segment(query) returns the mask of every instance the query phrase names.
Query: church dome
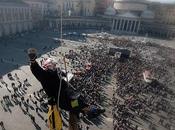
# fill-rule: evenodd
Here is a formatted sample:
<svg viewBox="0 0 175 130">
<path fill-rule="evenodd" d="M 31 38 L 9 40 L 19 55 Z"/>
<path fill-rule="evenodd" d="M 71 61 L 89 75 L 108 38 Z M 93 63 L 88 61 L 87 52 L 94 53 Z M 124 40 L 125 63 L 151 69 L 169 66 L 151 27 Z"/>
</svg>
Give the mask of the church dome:
<svg viewBox="0 0 175 130">
<path fill-rule="evenodd" d="M 125 12 L 129 11 L 134 12 L 132 11 L 136 12 L 134 11 L 141 12 L 147 9 L 148 2 L 145 0 L 114 0 L 114 8 L 119 12 Z"/>
<path fill-rule="evenodd" d="M 113 15 L 113 17 L 116 13 L 116 10 L 110 6 L 110 7 L 107 8 L 104 14 L 107 15 Z"/>
<path fill-rule="evenodd" d="M 122 13 L 117 15 L 121 17 L 132 18 L 137 18 L 139 17 L 134 14 L 130 12 L 125 12 L 127 13 Z"/>
</svg>

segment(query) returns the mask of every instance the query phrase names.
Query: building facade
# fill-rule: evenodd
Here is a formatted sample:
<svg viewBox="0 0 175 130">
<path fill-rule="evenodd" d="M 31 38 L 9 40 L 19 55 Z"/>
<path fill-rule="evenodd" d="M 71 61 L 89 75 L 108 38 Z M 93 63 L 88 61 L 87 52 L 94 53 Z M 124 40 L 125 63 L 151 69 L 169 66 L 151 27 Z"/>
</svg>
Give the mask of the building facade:
<svg viewBox="0 0 175 130">
<path fill-rule="evenodd" d="M 113 18 L 113 22 L 112 26 L 111 31 L 116 33 L 119 34 L 138 34 L 140 27 L 140 18 L 130 13 L 126 13 L 124 14 L 116 16 L 118 17 Z"/>
<path fill-rule="evenodd" d="M 113 22 L 111 29 L 112 32 L 118 34 L 128 34 L 132 35 L 139 34 L 141 23 L 142 22 L 141 19 L 142 15 L 147 8 L 148 2 L 145 0 L 115 0 L 114 3 L 113 7 L 108 8 L 105 13 L 105 15 L 107 15 L 112 18 L 112 24 Z"/>
<path fill-rule="evenodd" d="M 109 19 L 105 19 L 100 17 L 99 18 L 95 17 L 89 17 L 91 18 L 87 17 L 65 17 L 61 20 L 63 20 L 63 29 L 96 29 L 100 30 L 101 29 L 110 30 L 112 22 L 111 24 L 111 21 Z M 49 18 L 48 20 L 49 28 L 56 29 L 60 30 L 61 22 L 60 18 L 55 18 L 51 19 Z"/>
<path fill-rule="evenodd" d="M 153 3 L 149 3 L 151 4 L 147 7 L 153 12 L 154 12 L 154 18 L 151 20 L 152 21 L 143 19 L 141 31 L 141 34 L 146 34 L 152 36 L 156 36 L 164 38 L 174 38 L 175 36 L 175 4 L 169 4 Z"/>
<path fill-rule="evenodd" d="M 31 14 L 31 10 L 29 6 L 23 3 L 18 3 L 4 2 L 0 2 L 0 37 L 10 35 L 17 33 L 22 33 L 20 32 L 31 30 L 33 27 Z"/>
<path fill-rule="evenodd" d="M 10 2 L 0 2 L 0 36 L 2 36 L 23 32 L 31 29 L 34 27 L 39 27 L 44 28 L 41 26 L 43 22 L 44 27 L 55 28 L 60 28 L 60 22 L 61 6 L 62 4 L 63 22 L 63 28 L 69 29 L 74 28 L 87 28 L 106 29 L 111 32 L 116 34 L 127 35 L 137 35 L 156 36 L 166 38 L 171 38 L 175 37 L 175 5 L 171 4 L 150 3 L 146 0 L 103 0 L 100 5 L 96 4 L 100 1 L 96 0 L 36 0 L 21 0 L 24 2 L 16 2 L 18 3 Z M 105 9 L 102 13 L 96 14 L 97 5 L 101 8 Z"/>
<path fill-rule="evenodd" d="M 97 17 L 94 17 L 95 5 L 95 0 L 51 0 L 49 4 L 49 11 L 50 13 L 47 20 L 50 29 L 51 28 L 57 29 L 60 28 L 60 23 L 61 5 L 62 5 L 63 23 L 63 28 L 68 29 L 75 28 L 79 28 L 84 27 L 84 28 L 88 27 L 91 28 L 98 27 L 98 28 L 104 25 L 105 22 L 100 18 L 98 20 Z"/>
<path fill-rule="evenodd" d="M 152 3 L 148 2 L 145 0 L 115 0 L 114 2 L 114 6 L 107 9 L 105 13 L 105 16 L 111 18 L 113 23 L 111 29 L 112 32 L 118 34 L 124 34 L 143 35 L 157 37 L 167 38 L 171 38 L 175 37 L 175 4 L 168 4 Z"/>
<path fill-rule="evenodd" d="M 61 6 L 62 4 L 63 14 L 64 17 L 69 16 L 83 16 L 87 17 L 94 16 L 95 2 L 94 0 L 51 0 L 49 6 L 50 13 L 51 12 L 56 14 L 50 14 L 56 16 L 60 16 L 61 8 Z"/>
<path fill-rule="evenodd" d="M 34 26 L 34 27 L 38 27 L 41 26 L 42 22 L 43 24 L 44 19 L 48 12 L 48 2 L 44 0 L 23 0 L 23 2 L 25 2 L 31 9 L 32 22 Z"/>
<path fill-rule="evenodd" d="M 155 13 L 155 21 L 158 23 L 170 25 L 175 25 L 175 4 L 164 4 L 156 3 L 158 4 L 153 3 L 155 4 L 151 4 L 147 7 Z"/>
</svg>

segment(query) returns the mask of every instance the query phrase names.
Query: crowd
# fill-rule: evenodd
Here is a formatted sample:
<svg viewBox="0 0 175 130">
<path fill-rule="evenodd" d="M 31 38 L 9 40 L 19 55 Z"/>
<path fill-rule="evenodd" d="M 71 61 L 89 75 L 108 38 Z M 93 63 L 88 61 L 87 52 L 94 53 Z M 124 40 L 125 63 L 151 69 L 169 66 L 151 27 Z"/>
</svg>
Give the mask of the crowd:
<svg viewBox="0 0 175 130">
<path fill-rule="evenodd" d="M 137 130 L 142 127 L 138 125 L 135 120 L 139 118 L 139 122 L 148 124 L 149 128 L 141 128 L 143 129 L 156 129 L 157 122 L 159 119 L 159 125 L 165 129 L 172 130 L 174 126 L 173 126 L 175 119 L 173 105 L 169 100 L 174 100 L 175 93 L 173 91 L 169 83 L 174 81 L 169 72 L 172 68 L 172 65 L 173 59 L 169 58 L 167 52 L 173 52 L 171 48 L 162 47 L 153 43 L 142 44 L 139 42 L 133 42 L 129 40 L 125 39 L 115 39 L 110 42 L 115 46 L 125 48 L 132 50 L 132 54 L 131 57 L 123 62 L 117 61 L 114 71 L 116 80 L 117 81 L 116 85 L 116 89 L 114 93 L 115 95 L 113 101 L 114 107 L 113 111 L 114 119 L 114 130 Z M 155 48 L 160 49 L 157 55 L 164 56 L 168 56 L 162 61 L 160 61 L 155 58 L 151 63 L 148 59 L 144 59 L 141 55 L 142 51 L 149 47 L 150 51 Z M 143 79 L 142 71 L 147 70 L 153 71 L 155 78 L 151 83 L 146 83 Z M 153 121 L 155 115 L 159 117 Z M 101 42 L 106 42 L 106 40 L 101 40 Z M 153 54 L 152 57 L 149 57 L 150 59 L 155 56 Z M 169 53 L 169 56 L 173 54 L 174 53 Z M 162 65 L 162 63 L 163 62 L 166 64 Z M 164 51 L 160 50 L 164 48 Z"/>
<path fill-rule="evenodd" d="M 72 67 L 71 71 L 75 76 L 70 82 L 77 92 L 81 94 L 86 102 L 94 106 L 102 107 L 105 99 L 104 88 L 105 83 L 109 82 L 112 75 L 116 79 L 116 83 L 114 87 L 113 102 L 113 124 L 115 130 L 138 130 L 141 126 L 136 121 L 136 120 L 142 123 L 145 123 L 149 125 L 148 129 L 156 129 L 157 122 L 162 127 L 169 130 L 173 130 L 175 118 L 173 106 L 171 102 L 174 100 L 175 95 L 171 87 L 175 84 L 170 74 L 170 70 L 174 68 L 174 62 L 169 54 L 174 53 L 174 50 L 168 48 L 164 48 L 153 43 L 147 43 L 143 44 L 138 42 L 133 42 L 126 39 L 100 39 L 99 42 L 103 44 L 96 44 L 89 46 L 80 46 L 78 51 L 71 50 L 66 54 L 66 58 L 69 60 Z M 1 76 L 0 81 L 1 83 L 0 88 L 6 88 L 10 95 L 4 95 L 0 101 L 4 111 L 11 112 L 10 107 L 19 106 L 26 116 L 29 116 L 35 125 L 36 127 L 35 116 L 31 114 L 31 111 L 35 111 L 38 116 L 44 121 L 48 121 L 41 115 L 48 112 L 45 92 L 41 89 L 34 92 L 26 98 L 28 88 L 32 86 L 27 79 L 23 80 L 16 74 L 9 73 L 7 76 L 12 84 L 8 85 Z M 120 60 L 116 57 L 109 56 L 108 51 L 107 43 L 110 43 L 118 47 L 126 48 L 132 51 L 130 58 L 123 61 Z M 163 58 L 162 62 L 159 58 L 156 58 L 156 53 L 151 57 L 148 56 L 143 58 L 143 50 L 149 49 L 155 48 L 158 49 L 157 55 L 161 55 Z M 146 83 L 143 79 L 142 71 L 149 70 L 154 73 L 155 79 L 150 83 Z M 53 51 L 47 54 L 48 57 L 56 57 L 58 52 Z M 79 130 L 83 130 L 82 125 Z M 3 121 L 1 121 L 3 125 L 5 128 Z M 85 127 L 88 130 L 89 126 Z"/>
<path fill-rule="evenodd" d="M 106 54 L 105 47 L 99 48 L 91 48 L 83 47 L 80 49 L 80 53 L 72 52 L 72 50 L 71 49 L 69 54 L 68 52 L 67 59 L 68 57 L 73 67 L 72 70 L 74 70 L 75 77 L 71 82 L 72 86 L 77 90 L 77 92 L 82 94 L 82 95 L 89 104 L 94 104 L 95 106 L 102 107 L 101 105 L 103 101 L 104 100 L 102 96 L 103 94 L 103 87 L 101 87 L 102 82 L 100 81 L 104 81 L 108 73 L 109 76 L 111 69 L 112 71 L 113 63 L 113 58 L 109 58 Z M 11 112 L 11 107 L 18 106 L 23 111 L 25 115 L 29 116 L 33 122 L 33 123 L 37 123 L 35 121 L 35 116 L 30 113 L 31 111 L 35 111 L 40 118 L 44 121 L 48 121 L 42 116 L 42 112 L 46 113 L 48 109 L 45 101 L 46 97 L 45 93 L 42 89 L 34 92 L 26 98 L 28 88 L 32 86 L 27 79 L 21 81 L 20 77 L 15 73 L 16 74 L 12 74 L 10 73 L 6 75 L 11 83 L 10 85 L 3 80 L 3 77 L 1 77 L 1 82 L 2 86 L 0 87 L 4 88 L 4 87 L 9 91 L 10 95 L 4 95 L 1 100 L 1 105 L 6 112 Z M 48 57 L 55 57 L 57 52 L 53 51 L 49 53 L 48 52 Z M 102 61 L 107 61 L 103 63 L 105 64 L 101 64 Z M 85 127 L 88 130 L 89 126 Z M 82 129 L 81 126 L 80 129 Z M 42 64 L 42 59 L 41 62 Z M 76 72 L 81 72 L 79 73 Z"/>
<path fill-rule="evenodd" d="M 94 48 L 96 47 L 89 48 L 86 46 L 80 48 L 80 52 L 79 53 L 73 52 L 70 53 L 66 56 L 70 59 L 74 71 L 75 77 L 71 82 L 71 84 L 75 87 L 77 91 L 83 95 L 83 97 L 86 97 L 86 101 L 91 104 L 102 104 L 103 98 L 103 89 L 102 85 L 104 81 L 105 81 L 108 76 L 109 78 L 114 64 L 114 59 L 109 57 L 108 57 L 107 53 L 106 48 L 102 46 L 101 48 Z M 103 63 L 103 64 L 100 63 L 104 62 Z"/>
<path fill-rule="evenodd" d="M 1 88 L 2 89 L 7 89 L 9 93 L 10 94 L 5 94 L 0 100 L 1 106 L 5 112 L 9 112 L 12 113 L 12 107 L 19 107 L 19 109 L 21 109 L 26 116 L 30 117 L 31 121 L 33 122 L 34 126 L 39 128 L 39 125 L 36 123 L 35 118 L 35 114 L 32 113 L 35 112 L 44 122 L 48 121 L 44 118 L 43 113 L 47 113 L 48 110 L 47 103 L 45 95 L 45 93 L 42 88 L 36 91 L 32 92 L 32 94 L 28 95 L 27 90 L 32 86 L 29 82 L 27 78 L 23 80 L 15 73 L 14 75 L 10 73 L 8 73 L 7 76 L 11 84 L 8 84 L 3 78 L 3 77 L 0 78 Z M 7 122 L 1 121 L 1 128 L 5 130 L 5 125 L 7 125 Z"/>
<path fill-rule="evenodd" d="M 148 124 L 148 129 L 156 129 L 156 123 L 154 123 L 149 119 L 151 119 L 158 115 L 158 119 L 155 119 L 162 127 L 170 130 L 175 126 L 171 125 L 174 120 L 174 112 L 172 104 L 168 100 L 174 100 L 174 93 L 170 85 L 172 78 L 168 72 L 168 69 L 172 69 L 173 67 L 171 63 L 173 62 L 171 58 L 164 59 L 165 65 L 161 65 L 161 61 L 157 60 L 155 55 L 155 59 L 150 63 L 149 59 L 144 59 L 141 54 L 143 49 L 147 49 L 148 46 L 154 48 L 163 49 L 163 48 L 153 43 L 142 44 L 138 42 L 132 43 L 134 42 L 124 39 L 115 39 L 109 42 L 118 47 L 126 48 L 132 51 L 131 57 L 122 62 L 115 57 L 108 56 L 108 48 L 105 43 L 109 43 L 108 38 L 107 40 L 103 40 L 99 41 L 104 44 L 95 44 L 91 46 L 81 46 L 78 52 L 71 50 L 66 55 L 70 62 L 73 67 L 72 71 L 75 75 L 71 83 L 79 93 L 83 95 L 86 102 L 90 104 L 101 105 L 103 104 L 104 98 L 103 86 L 106 81 L 114 74 L 117 82 L 115 88 L 113 99 L 113 115 L 114 119 L 113 123 L 116 130 L 135 130 L 140 129 L 141 126 L 135 121 L 138 117 L 140 122 Z M 155 79 L 150 83 L 146 83 L 143 79 L 142 71 L 149 70 L 154 73 Z M 168 54 L 161 52 L 161 56 L 166 57 Z M 166 50 L 172 52 L 173 50 L 166 48 Z M 163 117 L 159 112 L 164 112 Z M 166 117 L 167 121 L 163 118 Z M 159 54 L 160 52 L 156 53 Z"/>
</svg>

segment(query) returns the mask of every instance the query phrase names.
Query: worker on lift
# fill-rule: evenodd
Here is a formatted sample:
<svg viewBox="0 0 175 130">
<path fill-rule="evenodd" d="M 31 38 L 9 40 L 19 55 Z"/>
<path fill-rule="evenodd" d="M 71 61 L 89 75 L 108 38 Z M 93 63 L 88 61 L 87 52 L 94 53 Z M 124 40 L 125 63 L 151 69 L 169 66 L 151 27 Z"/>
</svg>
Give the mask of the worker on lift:
<svg viewBox="0 0 175 130">
<path fill-rule="evenodd" d="M 56 66 L 57 63 L 52 59 L 50 58 L 44 61 L 41 68 L 37 61 L 36 62 L 37 54 L 36 49 L 32 48 L 31 48 L 29 49 L 28 50 L 28 54 L 30 62 L 30 68 L 33 74 L 39 82 L 40 82 L 48 97 L 48 104 L 51 105 L 55 105 L 57 104 L 60 108 L 75 114 L 78 115 L 81 113 L 86 114 L 91 116 L 94 115 L 93 117 L 97 116 L 105 111 L 106 110 L 97 107 L 91 106 L 85 103 L 81 96 L 75 96 L 74 93 L 75 93 L 74 90 L 69 87 L 67 82 L 64 80 L 63 80 L 62 76 L 66 76 L 66 73 L 64 73 L 59 69 Z M 59 93 L 60 90 L 60 95 Z"/>
</svg>

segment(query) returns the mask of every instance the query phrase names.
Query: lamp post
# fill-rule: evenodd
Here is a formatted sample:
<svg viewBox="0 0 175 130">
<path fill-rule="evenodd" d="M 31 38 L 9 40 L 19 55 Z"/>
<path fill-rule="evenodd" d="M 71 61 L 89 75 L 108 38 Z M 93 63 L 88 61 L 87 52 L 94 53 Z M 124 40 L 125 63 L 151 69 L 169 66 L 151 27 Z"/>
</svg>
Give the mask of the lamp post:
<svg viewBox="0 0 175 130">
<path fill-rule="evenodd" d="M 78 130 L 78 120 L 77 115 L 73 114 L 75 113 L 69 112 L 69 130 Z M 63 1 L 65 0 L 61 0 L 61 9 L 60 13 L 62 13 L 60 15 L 61 19 L 60 17 L 61 22 L 60 20 L 60 27 L 61 25 L 60 30 L 60 34 L 61 46 L 63 43 L 62 38 L 63 40 L 62 34 L 63 30 L 62 25 L 63 27 L 63 17 L 62 19 L 63 15 Z M 65 69 L 67 73 L 66 64 L 65 62 L 65 64 Z M 67 12 L 70 14 L 68 15 L 71 15 L 71 11 Z M 63 60 L 65 61 L 64 57 Z M 67 81 L 68 83 L 68 80 Z"/>
</svg>

